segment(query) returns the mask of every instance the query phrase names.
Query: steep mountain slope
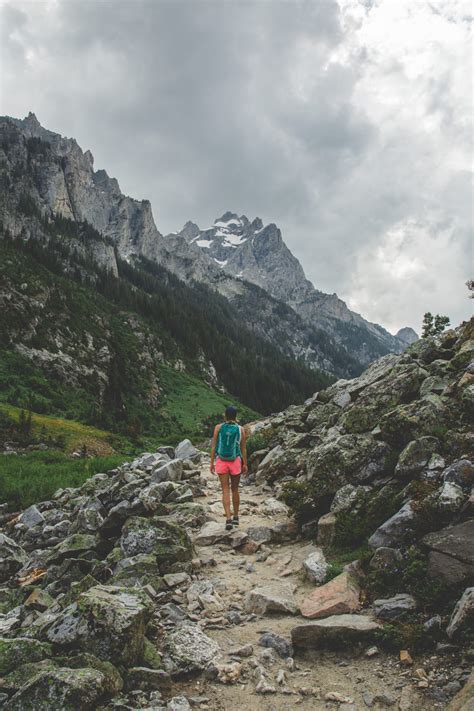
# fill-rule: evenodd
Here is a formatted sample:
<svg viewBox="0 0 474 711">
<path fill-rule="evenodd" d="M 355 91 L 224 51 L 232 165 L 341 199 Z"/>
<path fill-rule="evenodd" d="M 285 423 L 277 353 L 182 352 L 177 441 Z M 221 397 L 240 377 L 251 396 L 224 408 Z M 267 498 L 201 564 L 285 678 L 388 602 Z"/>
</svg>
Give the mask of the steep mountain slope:
<svg viewBox="0 0 474 711">
<path fill-rule="evenodd" d="M 42 128 L 33 114 L 22 120 L 7 118 L 0 119 L 1 143 L 0 159 L 3 190 L 0 197 L 0 213 L 4 229 L 9 235 L 48 242 L 48 219 L 54 214 L 56 228 L 61 221 L 70 246 L 83 256 L 90 256 L 103 268 L 117 276 L 117 257 L 132 262 L 139 257 L 144 257 L 164 267 L 188 284 L 196 282 L 206 284 L 226 297 L 240 314 L 245 328 L 251 328 L 286 356 L 301 359 L 310 367 L 344 376 L 353 375 L 360 371 L 360 364 L 325 332 L 308 325 L 293 311 L 265 291 L 224 273 L 216 263 L 206 257 L 197 245 L 188 243 L 183 235 L 162 236 L 155 226 L 149 202 L 133 200 L 121 193 L 116 180 L 109 178 L 104 171 L 93 171 L 93 158 L 89 151 L 83 153 L 74 139 L 68 139 Z M 70 224 L 80 225 L 82 237 L 87 234 L 87 246 L 72 230 Z"/>
<path fill-rule="evenodd" d="M 194 223 L 188 222 L 180 233 L 191 246 L 197 245 L 208 258 L 228 273 L 258 285 L 293 308 L 308 323 L 322 329 L 356 356 L 365 366 L 375 358 L 388 352 L 400 352 L 417 337 L 412 329 L 402 329 L 402 335 L 393 336 L 380 326 L 367 321 L 358 314 L 349 310 L 345 303 L 335 294 L 326 294 L 318 290 L 307 280 L 301 265 L 288 248 L 282 238 L 281 232 L 274 223 L 266 225 L 257 217 L 251 223 L 247 218 L 227 211 L 210 229 L 201 230 Z"/>
</svg>

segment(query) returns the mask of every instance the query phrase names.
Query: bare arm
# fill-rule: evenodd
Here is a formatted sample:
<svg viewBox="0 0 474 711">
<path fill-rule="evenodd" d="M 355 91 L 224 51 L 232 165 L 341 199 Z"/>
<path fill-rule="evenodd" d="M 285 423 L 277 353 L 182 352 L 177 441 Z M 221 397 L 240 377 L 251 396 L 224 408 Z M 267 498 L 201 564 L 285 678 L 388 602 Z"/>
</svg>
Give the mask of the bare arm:
<svg viewBox="0 0 474 711">
<path fill-rule="evenodd" d="M 211 448 L 210 463 L 210 471 L 215 474 L 215 453 L 218 435 L 219 431 L 220 431 L 221 425 L 216 425 L 215 429 L 214 430 Z"/>
<path fill-rule="evenodd" d="M 247 436 L 244 427 L 241 428 L 242 431 L 241 434 L 241 449 L 243 464 L 243 465 L 242 471 L 245 475 L 248 471 L 247 455 L 246 442 Z"/>
</svg>

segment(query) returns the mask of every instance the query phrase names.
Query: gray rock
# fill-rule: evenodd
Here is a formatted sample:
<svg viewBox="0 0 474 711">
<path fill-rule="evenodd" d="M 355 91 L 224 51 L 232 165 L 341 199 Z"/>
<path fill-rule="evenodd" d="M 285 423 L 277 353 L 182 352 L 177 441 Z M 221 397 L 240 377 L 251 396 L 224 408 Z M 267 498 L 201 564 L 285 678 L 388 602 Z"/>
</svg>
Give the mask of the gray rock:
<svg viewBox="0 0 474 711">
<path fill-rule="evenodd" d="M 374 549 L 382 547 L 396 547 L 412 534 L 417 517 L 417 515 L 411 506 L 411 502 L 407 502 L 403 507 L 376 530 L 368 540 L 369 546 Z"/>
<path fill-rule="evenodd" d="M 474 567 L 456 559 L 449 555 L 435 551 L 430 551 L 428 555 L 428 564 L 427 573 L 429 578 L 436 580 L 449 586 L 455 587 L 468 582 L 474 578 Z"/>
<path fill-rule="evenodd" d="M 269 543 L 272 539 L 272 532 L 271 527 L 261 526 L 255 526 L 247 529 L 247 534 L 250 539 L 256 542 L 261 543 Z"/>
<path fill-rule="evenodd" d="M 328 568 L 328 564 L 323 553 L 322 549 L 317 549 L 312 553 L 303 561 L 303 566 L 305 574 L 309 581 L 318 584 L 324 583 Z"/>
<path fill-rule="evenodd" d="M 373 609 L 376 618 L 388 621 L 402 619 L 415 610 L 417 606 L 415 599 L 410 594 L 397 594 L 391 598 L 383 599 L 378 599 L 373 602 Z"/>
<path fill-rule="evenodd" d="M 293 657 L 293 648 L 290 642 L 283 637 L 272 632 L 266 632 L 261 635 L 259 642 L 260 646 L 274 649 L 278 653 L 280 657 L 284 658 Z"/>
<path fill-rule="evenodd" d="M 337 645 L 342 646 L 360 641 L 365 643 L 373 640 L 375 635 L 380 628 L 379 624 L 370 616 L 353 614 L 334 615 L 323 619 L 315 620 L 309 623 L 298 625 L 292 629 L 291 634 L 292 643 L 294 647 L 311 648 L 322 648 L 326 646 Z"/>
<path fill-rule="evenodd" d="M 452 512 L 459 510 L 467 497 L 462 488 L 457 484 L 451 481 L 445 481 L 437 495 L 438 506 L 441 511 Z"/>
<path fill-rule="evenodd" d="M 18 545 L 15 541 L 4 534 L 0 532 L 0 582 L 6 581 L 20 569 L 28 560 L 28 556 L 21 546 Z"/>
<path fill-rule="evenodd" d="M 166 707 L 166 711 L 192 711 L 192 708 L 185 696 L 176 696 L 169 700 Z"/>
<path fill-rule="evenodd" d="M 363 486 L 355 486 L 351 484 L 347 484 L 337 491 L 331 504 L 330 510 L 334 513 L 337 513 L 352 510 L 357 503 L 362 501 L 367 497 L 368 488 Z"/>
<path fill-rule="evenodd" d="M 125 556 L 134 556 L 141 553 L 153 554 L 162 572 L 172 572 L 168 569 L 175 563 L 191 560 L 193 556 L 193 549 L 191 540 L 183 528 L 164 517 L 155 517 L 150 518 L 136 517 L 129 518 L 122 529 L 122 535 L 120 539 L 120 548 Z"/>
<path fill-rule="evenodd" d="M 442 623 L 442 619 L 440 615 L 435 615 L 427 620 L 423 625 L 423 629 L 426 633 L 430 635 L 435 636 L 440 632 Z"/>
<path fill-rule="evenodd" d="M 222 523 L 210 522 L 205 524 L 194 538 L 195 544 L 201 546 L 208 546 L 229 539 L 233 531 L 226 531 Z"/>
<path fill-rule="evenodd" d="M 62 668 L 58 668 L 41 672 L 33 677 L 30 681 L 23 685 L 4 707 L 6 711 L 26 711 L 27 709 L 46 710 L 60 709 L 64 711 L 87 711 L 97 707 L 97 702 L 104 693 L 106 684 L 106 676 L 101 672 L 92 668 L 78 669 Z"/>
<path fill-rule="evenodd" d="M 165 634 L 163 648 L 166 655 L 170 658 L 173 671 L 177 673 L 185 673 L 200 672 L 207 668 L 210 664 L 220 657 L 220 649 L 217 643 L 205 634 L 197 625 L 190 622 L 186 622 Z"/>
<path fill-rule="evenodd" d="M 448 527 L 436 532 L 430 533 L 423 538 L 423 543 L 431 549 L 444 554 L 461 561 L 469 565 L 474 566 L 474 548 L 473 544 L 474 536 L 474 518 L 459 524 Z"/>
<path fill-rule="evenodd" d="M 410 441 L 400 455 L 395 470 L 395 474 L 401 477 L 406 477 L 413 476 L 422 471 L 425 466 L 427 466 L 433 453 L 438 452 L 440 444 L 437 438 L 429 436 L 426 436 Z"/>
<path fill-rule="evenodd" d="M 452 482 L 462 487 L 470 488 L 474 483 L 474 463 L 468 459 L 461 459 L 452 463 L 444 472 L 443 477 L 445 482 Z"/>
<path fill-rule="evenodd" d="M 137 589 L 98 585 L 80 595 L 77 602 L 69 606 L 60 614 L 47 631 L 46 639 L 60 648 L 68 648 L 73 645 L 83 651 L 93 653 L 99 658 L 128 666 L 132 666 L 141 660 L 143 654 L 145 625 L 150 615 L 150 601 L 146 593 Z"/>
<path fill-rule="evenodd" d="M 244 603 L 246 611 L 257 614 L 262 615 L 273 612 L 284 612 L 292 614 L 296 614 L 298 610 L 294 597 L 294 586 L 287 583 L 275 582 L 267 585 L 255 588 L 247 593 Z"/>
<path fill-rule="evenodd" d="M 154 483 L 169 481 L 177 482 L 181 480 L 183 472 L 183 465 L 181 460 L 177 458 L 159 466 L 153 471 L 151 478 L 151 482 Z"/>
<path fill-rule="evenodd" d="M 192 444 L 188 438 L 179 443 L 175 450 L 175 458 L 183 460 L 188 459 L 194 462 L 198 461 L 201 457 L 201 452 L 196 448 Z"/>
<path fill-rule="evenodd" d="M 35 505 L 32 505 L 23 512 L 20 516 L 20 522 L 29 528 L 33 527 L 39 524 L 43 524 L 45 521 L 44 517 Z"/>
<path fill-rule="evenodd" d="M 171 459 L 175 459 L 175 451 L 174 447 L 170 446 L 162 446 L 157 449 L 157 453 L 166 455 L 167 456 Z"/>
<path fill-rule="evenodd" d="M 450 639 L 456 639 L 473 631 L 474 627 L 474 587 L 466 589 L 461 597 L 458 601 L 451 616 L 446 632 Z"/>
</svg>

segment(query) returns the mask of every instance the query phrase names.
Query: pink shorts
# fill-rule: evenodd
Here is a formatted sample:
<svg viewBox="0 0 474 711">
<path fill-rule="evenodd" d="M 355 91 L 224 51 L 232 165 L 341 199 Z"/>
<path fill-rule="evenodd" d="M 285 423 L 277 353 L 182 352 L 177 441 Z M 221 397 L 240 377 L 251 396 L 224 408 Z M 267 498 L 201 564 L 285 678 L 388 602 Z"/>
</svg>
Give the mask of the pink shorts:
<svg viewBox="0 0 474 711">
<path fill-rule="evenodd" d="M 235 460 L 229 461 L 221 460 L 218 456 L 215 462 L 215 470 L 218 475 L 237 475 L 241 474 L 242 466 L 242 462 L 241 457 L 237 457 Z"/>
</svg>

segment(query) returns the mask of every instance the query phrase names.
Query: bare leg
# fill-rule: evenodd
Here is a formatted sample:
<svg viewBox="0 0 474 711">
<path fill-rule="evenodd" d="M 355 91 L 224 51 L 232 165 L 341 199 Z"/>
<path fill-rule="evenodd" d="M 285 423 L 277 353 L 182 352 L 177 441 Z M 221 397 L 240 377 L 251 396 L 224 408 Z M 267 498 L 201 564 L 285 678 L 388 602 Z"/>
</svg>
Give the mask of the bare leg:
<svg viewBox="0 0 474 711">
<path fill-rule="evenodd" d="M 231 519 L 230 497 L 229 476 L 228 474 L 219 475 L 222 491 L 222 500 L 227 520 Z"/>
<path fill-rule="evenodd" d="M 234 516 L 238 516 L 239 514 L 240 497 L 239 490 L 240 474 L 238 475 L 231 475 L 230 478 L 231 483 L 232 497 Z"/>
</svg>

